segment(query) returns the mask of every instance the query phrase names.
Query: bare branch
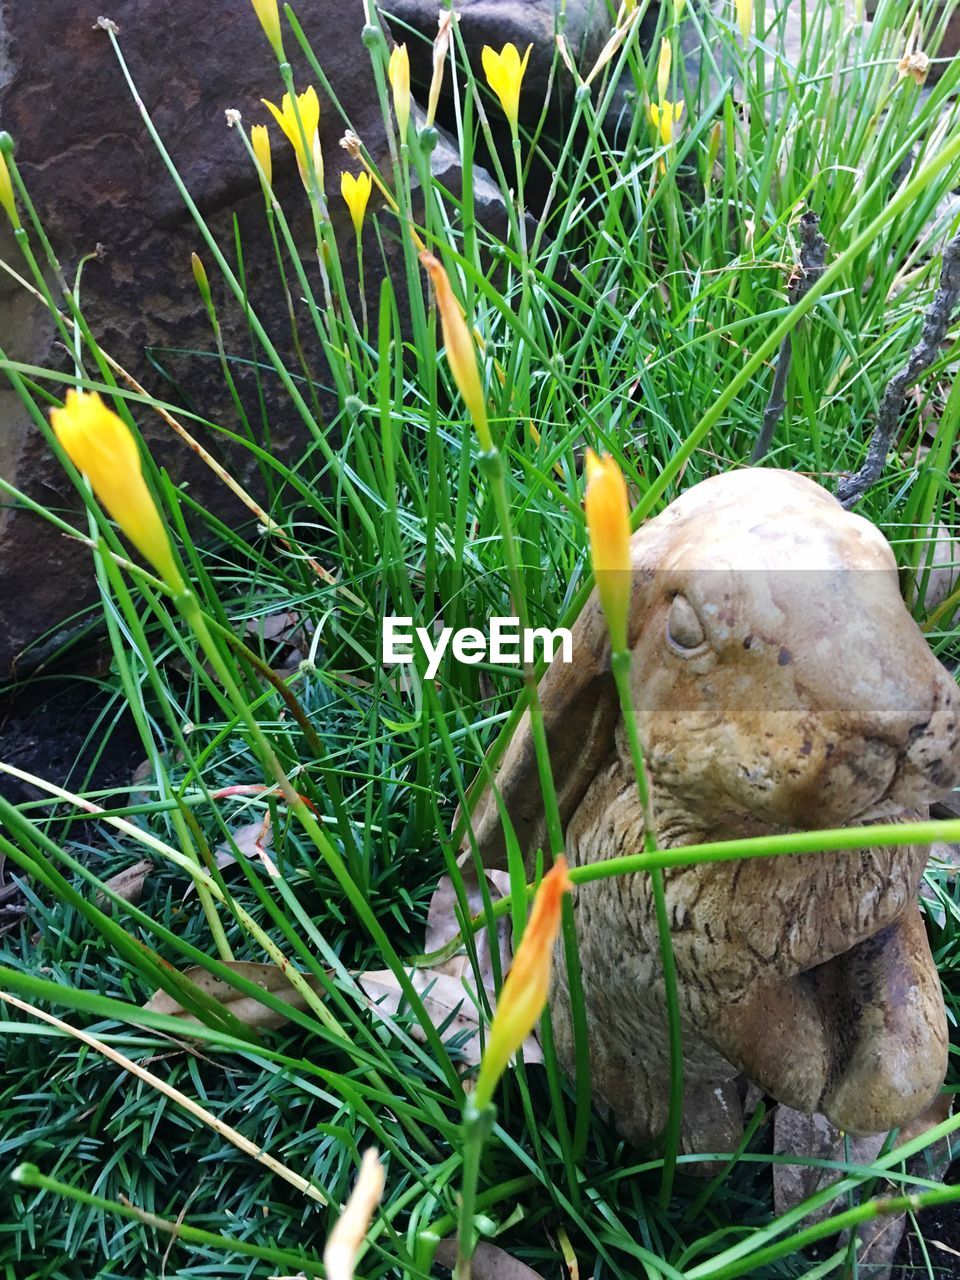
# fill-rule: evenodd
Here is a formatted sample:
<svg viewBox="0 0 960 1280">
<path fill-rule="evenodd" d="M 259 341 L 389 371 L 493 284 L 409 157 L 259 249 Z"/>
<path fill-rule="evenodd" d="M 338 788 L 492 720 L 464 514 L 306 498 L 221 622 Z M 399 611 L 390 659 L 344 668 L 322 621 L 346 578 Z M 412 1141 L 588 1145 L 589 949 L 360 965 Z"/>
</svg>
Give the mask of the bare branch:
<svg viewBox="0 0 960 1280">
<path fill-rule="evenodd" d="M 819 216 L 809 209 L 800 219 L 801 245 L 798 268 L 788 288 L 788 301 L 793 307 L 803 298 L 824 271 L 828 245 L 819 231 Z M 758 436 L 751 457 L 751 462 L 755 463 L 765 455 L 771 444 L 776 425 L 785 409 L 785 393 L 792 356 L 792 341 L 790 333 L 784 338 L 778 358 L 774 382 Z"/>
<path fill-rule="evenodd" d="M 960 296 L 960 233 L 944 247 L 938 291 L 925 315 L 921 338 L 913 349 L 905 365 L 888 383 L 879 408 L 877 420 L 864 463 L 860 470 L 840 482 L 837 495 L 842 504 L 848 508 L 858 501 L 881 476 L 894 436 L 906 391 L 913 385 L 934 360 L 944 340 Z"/>
</svg>

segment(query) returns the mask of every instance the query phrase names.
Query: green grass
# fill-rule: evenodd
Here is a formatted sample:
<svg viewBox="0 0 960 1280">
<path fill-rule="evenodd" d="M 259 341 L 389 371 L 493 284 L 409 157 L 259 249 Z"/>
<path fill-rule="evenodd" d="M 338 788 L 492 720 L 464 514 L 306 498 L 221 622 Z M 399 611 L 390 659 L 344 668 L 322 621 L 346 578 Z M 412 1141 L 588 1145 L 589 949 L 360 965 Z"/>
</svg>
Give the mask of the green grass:
<svg viewBox="0 0 960 1280">
<path fill-rule="evenodd" d="M 319 215 L 317 232 L 328 245 L 330 309 L 316 262 L 293 256 L 282 211 L 265 216 L 297 305 L 298 339 L 339 409 L 321 421 L 308 366 L 288 368 L 252 313 L 253 362 L 266 404 L 303 421 L 304 456 L 282 459 L 271 454 L 269 417 L 251 382 L 251 353 L 210 350 L 234 384 L 242 433 L 169 405 L 177 419 L 206 440 L 243 442 L 260 464 L 259 496 L 275 528 L 226 527 L 155 471 L 152 475 L 222 661 L 295 787 L 316 809 L 332 858 L 275 794 L 217 796 L 265 780 L 259 743 L 204 661 L 170 597 L 152 575 L 117 564 L 125 546 L 92 504 L 88 528 L 113 663 L 108 684 L 137 721 L 152 776 L 138 789 L 93 797 L 128 829 L 83 816 L 65 799 L 0 809 L 0 849 L 24 874 L 30 908 L 19 934 L 4 940 L 0 986 L 112 1045 L 243 1133 L 340 1204 L 371 1139 L 388 1160 L 387 1192 L 361 1274 L 421 1277 L 432 1231 L 455 1230 L 462 1164 L 456 1042 L 419 1044 L 417 1010 L 401 1015 L 395 1036 L 371 1018 L 352 976 L 420 953 L 429 894 L 457 853 L 446 833 L 486 750 L 510 728 L 522 674 L 444 663 L 435 682 L 414 671 L 406 689 L 380 664 L 379 618 L 391 612 L 463 627 L 512 610 L 502 522 L 445 358 L 431 298 L 405 218 L 444 263 L 486 347 L 482 363 L 531 621 L 553 625 L 574 615 L 589 584 L 578 462 L 584 444 L 611 452 L 631 479 L 639 521 L 698 480 L 748 460 L 772 383 L 772 358 L 791 331 L 794 362 L 769 464 L 810 473 L 828 486 L 861 463 L 882 390 L 912 349 L 938 279 L 938 251 L 959 220 L 948 199 L 960 172 L 956 62 L 927 95 L 896 73 L 916 5 L 884 0 L 871 27 L 845 24 L 841 6 L 814 0 L 799 6 L 805 37 L 799 61 L 783 56 L 786 5 L 756 7 L 754 39 L 744 51 L 731 14 L 662 8 L 661 34 L 697 38 L 703 50 L 698 80 L 675 55 L 670 99 L 686 103 L 672 150 L 658 150 L 645 106 L 655 92 L 658 39 L 643 51 L 633 31 L 573 108 L 564 134 L 520 135 L 521 190 L 546 191 L 546 214 L 521 236 L 522 209 L 502 242 L 472 218 L 473 163 L 489 164 L 503 190 L 517 189 L 514 155 L 492 143 L 499 108 L 454 40 L 461 193 L 431 181 L 423 138 L 373 157 L 401 212 L 371 207 L 365 244 L 367 280 L 376 278 L 375 246 L 390 245 L 392 267 L 363 318 L 348 309 L 353 238 L 337 247 Z M 94 1199 L 119 1202 L 234 1242 L 174 1241 L 167 1275 L 283 1275 L 318 1258 L 333 1216 L 150 1087 L 28 1013 L 7 1005 L 0 1056 L 0 1268 L 16 1278 L 157 1275 L 168 1238 Z M 585 1275 L 611 1280 L 657 1275 L 786 1277 L 843 1271 L 845 1249 L 819 1270 L 797 1250 L 797 1221 L 773 1219 L 767 1121 L 714 1185 L 680 1172 L 670 1206 L 658 1207 L 661 1154 L 628 1149 L 601 1115 L 577 1109 L 575 1087 L 552 1067 L 511 1074 L 481 1169 L 479 1203 L 505 1248 L 547 1276 L 560 1275 L 557 1229 L 566 1230 Z M 957 533 L 957 329 L 919 386 L 921 405 L 906 412 L 896 454 L 860 508 L 891 537 L 909 591 L 940 521 Z M 325 996 L 258 1043 L 166 968 L 268 958 L 265 942 L 316 980 Z M 240 826 L 270 813 L 278 880 L 247 858 L 208 881 L 222 937 L 218 949 L 199 895 L 183 896 L 191 873 Z M 300 721 L 261 672 L 285 656 L 249 632 L 246 655 L 224 637 L 289 608 L 311 626 L 306 659 L 286 681 Z M 828 275 L 795 312 L 786 303 L 800 213 L 814 209 L 831 249 Z M 945 919 L 930 929 L 954 1026 L 960 991 L 960 898 L 937 872 Z M 215 304 L 223 313 L 248 304 L 232 244 L 217 245 L 199 222 Z M 42 429 L 69 376 L 0 360 Z M 205 1022 L 195 1041 L 170 1040 L 172 1025 L 136 1012 L 159 984 L 177 991 Z M 157 862 L 138 907 L 96 905 L 103 880 L 146 855 Z M 102 391 L 115 379 L 82 317 L 83 295 L 62 336 Z M 302 42 L 327 111 L 337 112 L 336 81 L 291 17 L 284 39 Z M 386 51 L 371 8 L 370 57 L 389 128 Z M 73 1192 L 36 1191 L 5 1176 L 25 1161 Z M 942 619 L 928 634 L 943 659 L 960 660 L 960 634 Z M 156 406 L 122 385 L 117 400 L 142 424 Z M 27 252 L 44 261 L 44 245 L 21 192 Z M 603 129 L 620 75 L 630 90 L 616 127 Z M 881 1172 L 837 1169 L 849 1198 Z M 243 1242 L 275 1255 L 273 1264 L 241 1252 Z M 307 556 L 331 571 L 335 586 L 316 575 Z M 913 1186 L 896 1160 L 886 1175 Z M 414 175 L 428 194 L 412 204 Z"/>
</svg>

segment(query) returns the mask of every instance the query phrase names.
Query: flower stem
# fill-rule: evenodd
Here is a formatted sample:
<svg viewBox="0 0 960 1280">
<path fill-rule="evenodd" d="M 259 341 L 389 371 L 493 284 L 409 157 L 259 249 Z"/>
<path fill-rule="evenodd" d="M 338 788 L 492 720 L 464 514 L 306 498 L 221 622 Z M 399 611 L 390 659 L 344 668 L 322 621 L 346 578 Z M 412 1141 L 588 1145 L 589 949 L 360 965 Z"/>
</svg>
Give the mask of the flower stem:
<svg viewBox="0 0 960 1280">
<path fill-rule="evenodd" d="M 670 1070 L 669 1107 L 664 1139 L 664 1161 L 659 1200 L 661 1208 L 665 1209 L 670 1201 L 678 1153 L 683 1110 L 683 1064 L 681 1019 L 677 989 L 676 970 L 665 895 L 665 885 L 663 868 L 652 868 L 650 873 L 666 996 Z M 650 854 L 656 851 L 655 827 L 648 778 L 631 697 L 630 682 L 631 655 L 629 649 L 612 654 L 612 665 L 640 799 L 644 823 L 644 852 Z"/>
<path fill-rule="evenodd" d="M 493 1126 L 497 1109 L 490 1103 L 478 1108 L 473 1098 L 469 1096 L 464 1107 L 462 1128 L 463 1142 L 463 1175 L 458 1230 L 457 1258 L 452 1280 L 470 1280 L 472 1259 L 476 1247 L 477 1237 L 474 1221 L 477 1187 L 480 1161 L 485 1142 Z"/>
</svg>

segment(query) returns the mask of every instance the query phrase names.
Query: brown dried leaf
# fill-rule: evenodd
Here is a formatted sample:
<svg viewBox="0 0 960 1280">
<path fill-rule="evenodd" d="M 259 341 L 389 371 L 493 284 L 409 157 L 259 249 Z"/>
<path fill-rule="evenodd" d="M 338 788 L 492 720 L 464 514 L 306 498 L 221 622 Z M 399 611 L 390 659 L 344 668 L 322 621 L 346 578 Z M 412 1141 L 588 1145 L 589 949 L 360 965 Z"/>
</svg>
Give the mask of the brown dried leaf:
<svg viewBox="0 0 960 1280">
<path fill-rule="evenodd" d="M 527 1265 L 512 1257 L 497 1246 L 480 1241 L 473 1256 L 471 1272 L 473 1280 L 542 1280 L 541 1276 Z M 448 1237 L 439 1243 L 435 1257 L 439 1264 L 450 1269 L 455 1266 L 457 1253 L 456 1237 Z"/>
<path fill-rule="evenodd" d="M 141 860 L 104 881 L 104 886 L 132 904 L 137 904 L 142 896 L 145 880 L 155 867 L 155 863 L 148 860 Z M 96 901 L 98 906 L 102 906 L 108 900 L 104 893 L 98 892 Z"/>
<path fill-rule="evenodd" d="M 421 996 L 426 1010 L 435 1027 L 445 1026 L 444 1036 L 448 1039 L 469 1031 L 459 1049 L 464 1065 L 471 1067 L 479 1064 L 481 1054 L 478 1011 L 473 997 L 468 990 L 461 975 L 452 975 L 429 969 L 413 969 L 408 972 L 414 988 Z M 375 1014 L 388 1018 L 395 1017 L 405 1000 L 399 983 L 390 970 L 368 972 L 357 976 L 358 983 L 369 999 L 370 1006 Z M 523 1060 L 528 1063 L 540 1063 L 544 1061 L 541 1047 L 532 1034 L 523 1046 Z M 409 1029 L 413 1038 L 423 1043 L 426 1037 L 415 1022 Z M 495 998 L 488 992 L 491 1007 L 495 1006 Z"/>
<path fill-rule="evenodd" d="M 457 898 L 451 877 L 443 875 L 431 899 L 428 913 L 424 949 L 428 954 L 442 949 L 460 930 L 455 910 Z M 488 990 L 494 990 L 494 976 L 488 930 L 482 929 L 474 935 L 483 986 Z M 474 916 L 484 909 L 481 889 L 471 862 L 462 867 L 462 877 L 467 898 L 469 915 Z M 505 917 L 498 922 L 497 938 L 502 974 L 508 971 L 511 959 L 510 921 Z M 509 874 L 498 870 L 486 870 L 485 874 L 492 902 L 496 903 L 509 893 Z M 455 976 L 472 973 L 469 958 L 464 951 L 437 966 L 437 971 Z"/>
<path fill-rule="evenodd" d="M 184 975 L 205 993 L 226 1006 L 234 1016 L 247 1025 L 261 1030 L 278 1029 L 290 1019 L 279 1011 L 270 1008 L 199 966 L 195 966 L 184 971 Z M 228 962 L 227 968 L 275 995 L 292 1008 L 301 1010 L 307 1007 L 305 997 L 291 985 L 285 971 L 276 965 L 241 961 Z M 195 1023 L 196 1019 L 185 1011 L 175 999 L 165 991 L 157 991 L 144 1006 L 148 1010 L 183 1018 L 184 1022 Z M 311 975 L 303 974 L 305 981 L 318 994 L 324 993 L 321 981 Z"/>
<path fill-rule="evenodd" d="M 272 842 L 273 833 L 268 814 L 263 820 L 250 823 L 236 829 L 232 834 L 233 843 L 242 855 L 250 859 L 259 858 L 267 862 L 266 850 Z M 236 863 L 236 856 L 230 843 L 225 841 L 215 849 L 215 861 L 217 869 L 222 870 Z M 195 891 L 195 882 L 191 881 L 184 893 L 184 900 Z"/>
</svg>

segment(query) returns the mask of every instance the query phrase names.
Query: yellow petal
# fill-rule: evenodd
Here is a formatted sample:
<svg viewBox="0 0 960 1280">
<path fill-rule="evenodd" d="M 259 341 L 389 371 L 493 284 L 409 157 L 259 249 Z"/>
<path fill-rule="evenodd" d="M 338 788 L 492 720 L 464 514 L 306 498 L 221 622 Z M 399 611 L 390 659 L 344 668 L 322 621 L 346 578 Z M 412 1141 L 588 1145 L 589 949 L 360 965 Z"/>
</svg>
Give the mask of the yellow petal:
<svg viewBox="0 0 960 1280">
<path fill-rule="evenodd" d="M 406 43 L 393 47 L 388 66 L 388 75 L 392 89 L 394 110 L 401 142 L 405 142 L 410 115 L 410 71 L 409 58 Z"/>
<path fill-rule="evenodd" d="M 251 0 L 252 6 L 277 57 L 283 60 L 283 52 L 279 12 L 278 11 L 278 0 Z"/>
<path fill-rule="evenodd" d="M 289 93 L 284 94 L 281 108 L 265 99 L 260 99 L 270 111 L 294 149 L 303 185 L 309 190 L 310 184 L 308 155 L 312 161 L 322 187 L 321 171 L 322 167 L 319 138 L 320 105 L 316 90 L 311 86 L 296 97 L 296 109 Z M 299 125 L 297 118 L 299 112 Z"/>
<path fill-rule="evenodd" d="M 272 156 L 268 129 L 262 125 L 253 125 L 250 132 L 251 141 L 256 158 L 259 163 L 268 186 L 272 185 Z"/>
<path fill-rule="evenodd" d="M 497 95 L 512 130 L 516 131 L 519 112 L 519 98 L 522 80 L 527 67 L 532 45 L 528 45 L 522 60 L 515 45 L 508 41 L 499 54 L 489 46 L 484 46 L 481 56 L 482 64 L 489 86 Z"/>
<path fill-rule="evenodd" d="M 341 176 L 341 193 L 350 213 L 357 235 L 360 234 L 364 217 L 372 186 L 369 174 L 365 170 L 357 176 L 344 170 Z"/>
<path fill-rule="evenodd" d="M 19 228 L 21 224 L 19 216 L 17 211 L 10 172 L 4 155 L 0 151 L 0 205 L 5 211 L 14 229 Z"/>
<path fill-rule="evenodd" d="M 669 89 L 672 60 L 672 45 L 670 39 L 662 38 L 658 61 L 658 71 L 657 78 L 658 96 L 661 101 L 665 100 Z"/>
<path fill-rule="evenodd" d="M 71 388 L 66 393 L 65 406 L 50 411 L 52 426 L 62 447 L 79 471 L 87 477 L 98 500 L 126 536 L 176 592 L 183 589 L 182 578 L 174 560 L 166 527 L 143 476 L 139 449 L 131 431 L 119 416 L 104 404 L 100 396 Z"/>
<path fill-rule="evenodd" d="M 735 0 L 735 10 L 742 39 L 745 43 L 749 40 L 753 19 L 753 0 Z"/>
<path fill-rule="evenodd" d="M 627 646 L 627 629 L 632 583 L 630 544 L 629 501 L 626 483 L 619 467 L 611 456 L 598 457 L 589 449 L 586 456 L 587 486 L 585 496 L 585 512 L 597 590 L 607 623 L 614 652 L 623 652 Z"/>
</svg>

